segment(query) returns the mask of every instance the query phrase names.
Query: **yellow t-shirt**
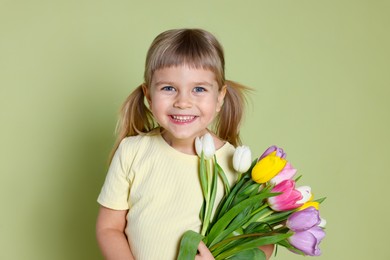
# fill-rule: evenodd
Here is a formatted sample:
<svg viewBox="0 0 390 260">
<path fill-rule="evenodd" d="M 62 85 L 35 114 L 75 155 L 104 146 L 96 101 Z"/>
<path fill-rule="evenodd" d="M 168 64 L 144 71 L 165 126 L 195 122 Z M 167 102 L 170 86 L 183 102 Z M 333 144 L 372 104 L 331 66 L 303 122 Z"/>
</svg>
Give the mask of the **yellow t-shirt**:
<svg viewBox="0 0 390 260">
<path fill-rule="evenodd" d="M 137 260 L 165 260 L 176 259 L 181 238 L 184 232 L 191 229 L 199 233 L 201 225 L 199 214 L 203 199 L 199 178 L 199 158 L 195 155 L 190 155 L 182 153 L 169 146 L 157 131 L 154 135 L 128 137 L 123 140 L 116 152 L 108 171 L 106 179 L 99 196 L 98 201 L 102 206 L 116 210 L 128 210 L 126 232 L 132 253 Z M 226 142 L 216 153 L 217 161 L 224 171 L 231 185 L 236 176 L 232 167 L 232 159 L 234 152 L 234 147 Z M 223 196 L 224 192 L 222 183 L 219 179 L 218 189 L 215 207 Z"/>
</svg>

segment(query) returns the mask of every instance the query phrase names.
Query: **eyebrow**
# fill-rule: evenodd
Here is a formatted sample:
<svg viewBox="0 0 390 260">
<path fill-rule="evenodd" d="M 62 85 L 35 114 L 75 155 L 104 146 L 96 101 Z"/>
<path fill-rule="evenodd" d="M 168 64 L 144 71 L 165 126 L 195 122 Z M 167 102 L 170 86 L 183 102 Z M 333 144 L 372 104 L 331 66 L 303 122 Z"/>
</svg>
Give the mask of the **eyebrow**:
<svg viewBox="0 0 390 260">
<path fill-rule="evenodd" d="M 154 83 L 152 84 L 154 85 L 174 85 L 174 83 L 170 81 L 158 81 Z"/>
<path fill-rule="evenodd" d="M 205 81 L 202 81 L 198 82 L 193 82 L 194 85 L 207 86 L 213 87 L 214 85 L 212 83 Z M 174 82 L 170 81 L 158 81 L 153 84 L 155 85 L 177 85 Z"/>
</svg>

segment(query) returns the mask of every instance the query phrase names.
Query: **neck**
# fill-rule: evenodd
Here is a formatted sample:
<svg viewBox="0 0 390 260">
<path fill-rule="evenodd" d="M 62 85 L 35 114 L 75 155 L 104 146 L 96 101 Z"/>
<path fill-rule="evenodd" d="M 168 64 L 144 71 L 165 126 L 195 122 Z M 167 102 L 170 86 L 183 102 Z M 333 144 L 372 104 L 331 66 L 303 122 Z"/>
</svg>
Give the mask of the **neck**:
<svg viewBox="0 0 390 260">
<path fill-rule="evenodd" d="M 179 151 L 186 154 L 192 155 L 196 155 L 195 144 L 195 138 L 197 137 L 193 137 L 185 139 L 179 139 L 175 138 L 168 132 L 163 129 L 161 129 L 161 134 L 163 138 L 170 146 Z M 224 142 L 218 138 L 213 134 L 212 134 L 214 141 L 215 146 L 217 150 L 223 146 Z M 204 133 L 202 135 L 207 134 L 205 133 L 210 132 L 206 129 Z"/>
<path fill-rule="evenodd" d="M 172 138 L 172 137 L 169 133 L 165 132 L 161 133 L 161 134 L 163 138 L 170 146 L 179 151 L 186 154 L 192 155 L 196 155 L 195 146 L 194 147 L 195 138 L 187 139 L 178 139 Z"/>
</svg>

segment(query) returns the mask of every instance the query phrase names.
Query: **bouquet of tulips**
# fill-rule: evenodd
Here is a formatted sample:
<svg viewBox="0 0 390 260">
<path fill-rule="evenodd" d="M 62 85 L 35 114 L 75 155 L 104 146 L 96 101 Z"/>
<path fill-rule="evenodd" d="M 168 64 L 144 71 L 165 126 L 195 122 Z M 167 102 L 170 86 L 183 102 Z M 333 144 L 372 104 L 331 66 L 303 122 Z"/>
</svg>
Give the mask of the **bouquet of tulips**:
<svg viewBox="0 0 390 260">
<path fill-rule="evenodd" d="M 223 259 L 266 259 L 264 253 L 258 248 L 263 245 L 272 244 L 282 246 L 297 254 L 316 256 L 321 254 L 319 244 L 325 235 L 324 228 L 326 221 L 319 216 L 319 205 L 325 198 L 314 200 L 309 186 L 296 187 L 296 183 L 300 177 L 293 179 L 297 171 L 286 159 L 286 155 L 282 149 L 276 146 L 271 146 L 257 159 L 252 162 L 250 149 L 245 146 L 237 147 L 233 157 L 233 168 L 238 172 L 238 180 L 231 187 L 222 169 L 216 160 L 214 143 L 210 133 L 196 139 L 195 146 L 200 159 L 200 178 L 204 200 L 200 213 L 202 228 L 200 234 L 190 230 L 184 234 L 181 241 L 178 260 L 193 260 L 197 252 L 197 247 L 202 239 L 216 260 Z M 225 195 L 215 210 L 213 210 L 215 201 L 218 177 L 224 182 Z"/>
</svg>

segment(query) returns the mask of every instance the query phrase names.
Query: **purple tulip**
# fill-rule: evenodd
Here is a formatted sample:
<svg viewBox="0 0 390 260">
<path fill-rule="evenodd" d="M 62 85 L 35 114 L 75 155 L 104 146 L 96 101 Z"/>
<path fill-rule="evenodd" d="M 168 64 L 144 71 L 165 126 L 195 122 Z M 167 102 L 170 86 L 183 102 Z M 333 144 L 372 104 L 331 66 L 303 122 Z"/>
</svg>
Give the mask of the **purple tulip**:
<svg viewBox="0 0 390 260">
<path fill-rule="evenodd" d="M 318 256 L 322 253 L 319 247 L 319 244 L 324 237 L 325 237 L 325 233 L 322 229 L 321 227 L 315 226 L 307 230 L 295 232 L 292 236 L 288 238 L 288 240 L 292 246 L 293 246 L 299 250 L 300 250 L 306 255 L 314 256 Z"/>
<path fill-rule="evenodd" d="M 276 151 L 276 156 L 281 158 L 285 160 L 286 154 L 283 150 L 283 149 L 278 147 L 274 145 L 270 147 L 259 157 L 258 161 L 265 157 L 271 153 L 275 151 Z"/>
<path fill-rule="evenodd" d="M 319 213 L 319 211 L 313 207 L 308 207 L 306 209 L 292 213 L 288 218 L 286 224 L 287 227 L 291 230 L 295 232 L 304 231 L 309 229 L 320 224 L 321 220 Z"/>
<path fill-rule="evenodd" d="M 321 222 L 321 219 L 319 215 L 319 211 L 313 207 L 308 207 L 306 209 L 292 213 L 287 220 L 286 225 L 294 233 L 291 237 L 287 238 L 291 245 L 300 250 L 307 255 L 313 256 L 317 256 L 321 254 L 321 252 L 318 246 L 321 241 L 325 236 L 325 233 L 322 228 L 318 226 Z"/>
</svg>

